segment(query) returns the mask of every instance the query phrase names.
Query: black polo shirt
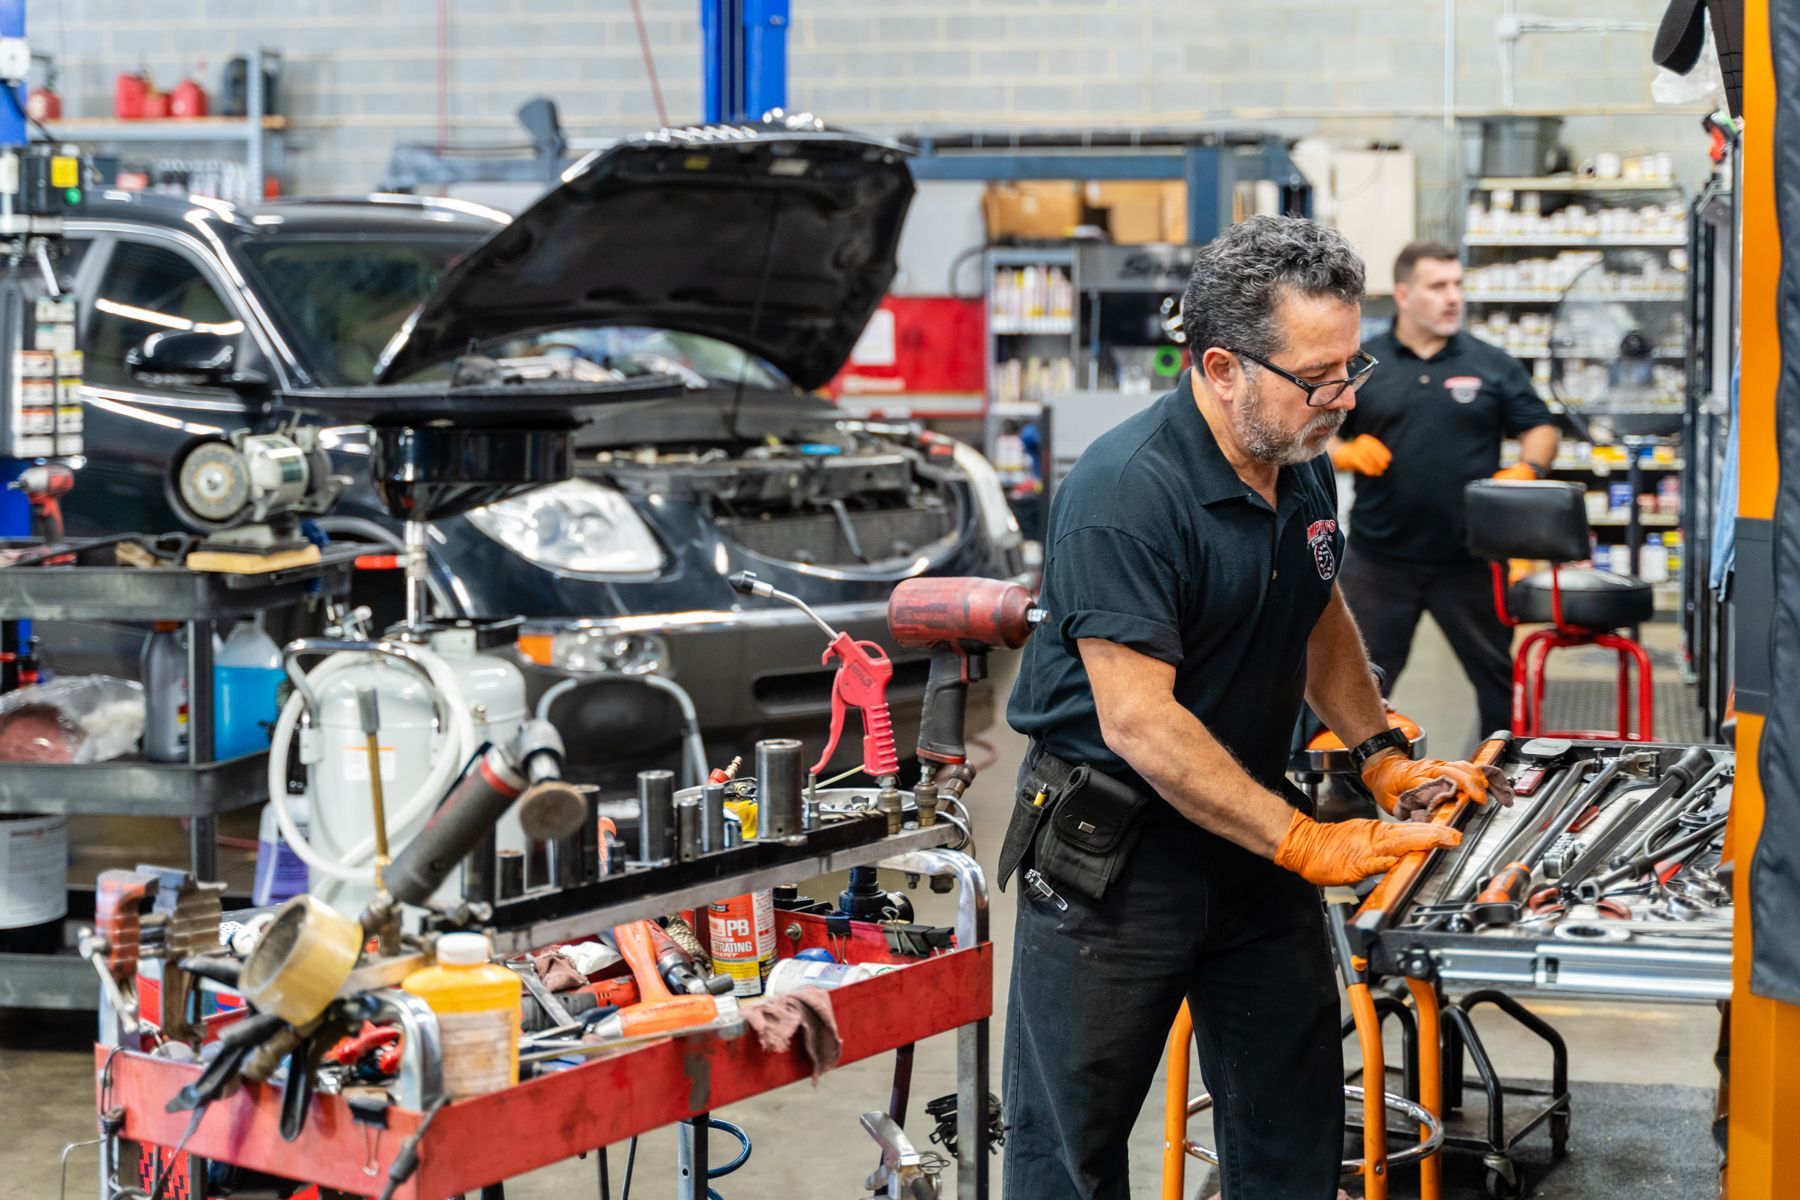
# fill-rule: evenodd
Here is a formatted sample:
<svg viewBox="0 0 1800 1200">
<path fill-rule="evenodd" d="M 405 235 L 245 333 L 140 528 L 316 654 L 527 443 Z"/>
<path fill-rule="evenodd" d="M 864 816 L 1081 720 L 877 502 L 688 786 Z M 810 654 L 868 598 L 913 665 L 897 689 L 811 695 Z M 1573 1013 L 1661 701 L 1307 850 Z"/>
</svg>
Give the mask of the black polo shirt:
<svg viewBox="0 0 1800 1200">
<path fill-rule="evenodd" d="M 1355 503 L 1349 519 L 1351 545 L 1361 554 L 1391 562 L 1424 566 L 1471 565 L 1465 544 L 1464 485 L 1489 477 L 1500 468 L 1500 441 L 1556 420 L 1538 395 L 1523 365 L 1509 354 L 1465 332 L 1457 332 L 1437 354 L 1422 360 L 1390 332 L 1363 344 L 1380 362 L 1339 432 L 1345 440 L 1369 433 L 1392 451 L 1392 463 L 1381 477 L 1355 476 Z"/>
<path fill-rule="evenodd" d="M 1334 483 L 1326 457 L 1279 471 L 1275 509 L 1240 479 L 1217 445 L 1184 373 L 1176 390 L 1097 439 L 1082 455 L 1052 499 L 1041 602 L 1051 616 L 1027 644 L 1007 714 L 1010 725 L 1068 761 L 1087 764 L 1147 791 L 1146 783 L 1104 744 L 1077 638 L 1112 641 L 1175 666 L 1174 694 L 1261 784 L 1279 789 L 1304 691 L 1307 639 L 1329 599 L 1344 543 L 1337 527 Z"/>
</svg>

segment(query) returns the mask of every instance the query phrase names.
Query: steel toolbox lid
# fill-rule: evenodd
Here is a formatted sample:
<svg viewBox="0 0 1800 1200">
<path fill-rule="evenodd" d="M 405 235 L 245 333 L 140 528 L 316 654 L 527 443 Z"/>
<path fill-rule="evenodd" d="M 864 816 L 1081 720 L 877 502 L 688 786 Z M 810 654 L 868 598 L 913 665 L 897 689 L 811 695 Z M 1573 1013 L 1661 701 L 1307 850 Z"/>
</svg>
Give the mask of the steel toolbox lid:
<svg viewBox="0 0 1800 1200">
<path fill-rule="evenodd" d="M 903 147 L 822 128 L 808 117 L 757 124 L 656 131 L 597 152 L 566 171 L 561 183 L 459 261 L 386 347 L 376 368 L 376 381 L 394 381 L 490 339 L 581 325 L 638 325 L 695 333 L 730 342 L 770 362 L 804 390 L 823 385 L 843 363 L 894 276 L 900 229 L 914 190 Z"/>
</svg>

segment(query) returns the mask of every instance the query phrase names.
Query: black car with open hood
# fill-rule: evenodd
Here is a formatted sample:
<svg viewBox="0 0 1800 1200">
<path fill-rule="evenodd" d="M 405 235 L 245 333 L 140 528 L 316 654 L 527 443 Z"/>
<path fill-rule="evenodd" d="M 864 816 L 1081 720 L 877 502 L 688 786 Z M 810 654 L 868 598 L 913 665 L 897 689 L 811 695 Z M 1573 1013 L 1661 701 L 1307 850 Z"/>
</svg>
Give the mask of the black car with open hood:
<svg viewBox="0 0 1800 1200">
<path fill-rule="evenodd" d="M 744 569 L 806 600 L 838 629 L 885 643 L 885 599 L 898 580 L 927 574 L 1023 577 L 1019 537 L 992 469 L 973 447 L 904 425 L 854 420 L 810 391 L 839 368 L 889 284 L 913 186 L 900 148 L 801 120 L 660 132 L 623 141 L 586 159 L 517 217 L 466 201 L 399 196 L 286 201 L 251 207 L 109 192 L 69 219 L 62 270 L 77 301 L 86 366 L 87 463 L 64 507 L 72 533 L 178 529 L 162 486 L 167 465 L 190 439 L 307 414 L 349 485 L 323 525 L 333 538 L 398 546 L 400 530 L 370 473 L 372 425 L 536 421 L 561 381 L 597 400 L 577 413 L 568 481 L 433 522 L 429 587 L 442 617 L 522 616 L 545 681 L 569 671 L 611 670 L 558 699 L 557 719 L 613 733 L 581 746 L 583 772 L 602 780 L 676 762 L 680 715 L 661 692 L 618 677 L 632 671 L 668 675 L 693 696 L 704 736 L 723 751 L 769 735 L 821 740 L 832 684 L 816 628 L 796 611 L 736 595 L 726 579 Z M 890 700 L 903 746 L 924 688 L 926 661 L 898 650 Z M 184 370 L 139 352 L 152 333 L 184 330 Z M 399 615 L 397 578 L 366 577 L 377 619 Z M 460 388 L 483 391 L 478 419 Z"/>
<path fill-rule="evenodd" d="M 845 133 L 774 126 L 703 130 L 667 130 L 617 143 L 568 169 L 562 182 L 450 267 L 438 287 L 395 335 L 375 369 L 377 381 L 395 381 L 461 354 L 472 344 L 573 326 L 644 326 L 707 336 L 738 346 L 777 368 L 802 390 L 820 387 L 840 368 L 893 279 L 901 226 L 915 189 L 900 146 Z"/>
</svg>

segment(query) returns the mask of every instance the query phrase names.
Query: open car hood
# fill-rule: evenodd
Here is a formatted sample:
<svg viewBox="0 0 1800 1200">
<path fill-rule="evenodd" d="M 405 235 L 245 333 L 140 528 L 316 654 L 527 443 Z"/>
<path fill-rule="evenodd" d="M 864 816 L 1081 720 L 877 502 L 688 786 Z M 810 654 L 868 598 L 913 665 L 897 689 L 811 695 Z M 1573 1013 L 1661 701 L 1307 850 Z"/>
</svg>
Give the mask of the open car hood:
<svg viewBox="0 0 1800 1200">
<path fill-rule="evenodd" d="M 727 341 L 769 362 L 801 388 L 820 387 L 840 368 L 893 278 L 902 223 L 914 190 L 903 147 L 819 127 L 810 118 L 784 122 L 657 131 L 596 152 L 569 169 L 559 184 L 454 265 L 386 347 L 376 368 L 376 382 L 391 382 L 495 339 L 582 325 L 634 325 L 690 332 Z"/>
</svg>

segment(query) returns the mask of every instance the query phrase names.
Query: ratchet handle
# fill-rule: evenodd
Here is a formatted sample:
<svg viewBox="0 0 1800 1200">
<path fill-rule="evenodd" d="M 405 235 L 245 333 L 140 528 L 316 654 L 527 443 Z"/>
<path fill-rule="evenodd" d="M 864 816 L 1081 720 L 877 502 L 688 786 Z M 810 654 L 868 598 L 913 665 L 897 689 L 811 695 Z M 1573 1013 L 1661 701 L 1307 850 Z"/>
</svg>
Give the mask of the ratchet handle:
<svg viewBox="0 0 1800 1200">
<path fill-rule="evenodd" d="M 1435 850 L 1421 849 L 1406 855 L 1384 875 L 1381 881 L 1362 903 L 1351 923 L 1359 929 L 1371 933 L 1385 929 L 1420 880 Z M 1440 805 L 1430 816 L 1431 823 L 1458 828 L 1477 803 L 1459 792 L 1454 802 Z M 1510 735 L 1497 733 L 1482 744 L 1471 761 L 1476 767 L 1496 765 L 1510 740 Z"/>
<path fill-rule="evenodd" d="M 1476 925 L 1483 928 L 1510 923 L 1517 913 L 1521 900 L 1529 889 L 1533 876 L 1533 869 L 1524 862 L 1511 862 L 1494 876 L 1486 887 L 1475 897 L 1473 919 Z"/>
</svg>

